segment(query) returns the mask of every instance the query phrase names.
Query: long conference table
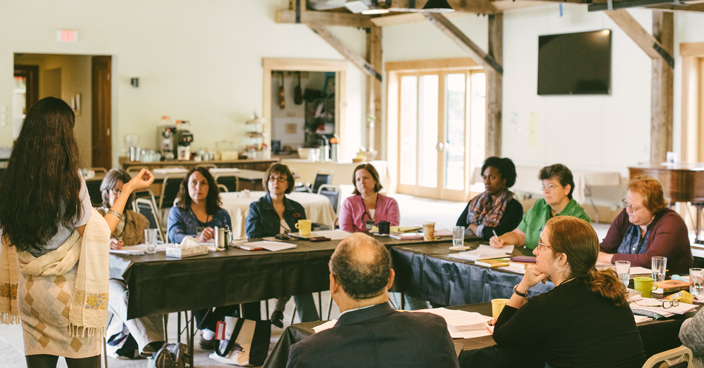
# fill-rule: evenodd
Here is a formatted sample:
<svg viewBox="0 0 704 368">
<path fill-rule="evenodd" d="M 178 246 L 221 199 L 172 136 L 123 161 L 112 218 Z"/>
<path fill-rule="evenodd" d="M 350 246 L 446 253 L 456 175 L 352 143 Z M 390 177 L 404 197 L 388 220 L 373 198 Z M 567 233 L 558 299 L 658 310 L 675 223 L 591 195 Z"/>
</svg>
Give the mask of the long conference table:
<svg viewBox="0 0 704 368">
<path fill-rule="evenodd" d="M 127 319 L 133 318 L 251 302 L 280 297 L 329 290 L 328 262 L 339 240 L 324 242 L 295 241 L 297 248 L 275 252 L 242 250 L 235 248 L 200 256 L 182 259 L 167 258 L 163 252 L 152 255 L 132 256 L 110 254 L 110 278 L 124 279 L 129 290 Z M 455 306 L 490 302 L 490 299 L 511 297 L 512 287 L 522 279 L 522 275 L 478 266 L 472 262 L 448 257 L 451 239 L 445 238 L 430 243 L 419 240 L 398 240 L 388 237 L 376 237 L 391 251 L 394 268 L 397 274 L 394 290 L 425 299 L 442 305 Z M 676 338 L 682 318 L 652 322 L 659 338 L 649 349 L 655 352 L 667 350 L 672 343 L 665 336 Z M 547 291 L 553 286 L 549 283 L 532 289 L 532 295 Z M 468 240 L 466 244 L 476 248 L 480 242 Z M 474 346 L 492 346 L 492 340 Z M 189 341 L 191 352 L 193 331 L 190 332 Z M 515 249 L 514 254 L 521 253 L 520 249 Z M 465 357 L 465 362 L 475 359 Z"/>
</svg>

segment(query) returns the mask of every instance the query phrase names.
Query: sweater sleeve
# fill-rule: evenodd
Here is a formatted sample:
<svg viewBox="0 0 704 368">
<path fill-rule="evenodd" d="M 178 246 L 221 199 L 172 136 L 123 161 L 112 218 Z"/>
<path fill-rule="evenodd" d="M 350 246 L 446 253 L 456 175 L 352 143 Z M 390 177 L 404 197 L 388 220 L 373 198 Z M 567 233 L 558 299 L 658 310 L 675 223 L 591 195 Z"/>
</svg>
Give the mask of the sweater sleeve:
<svg viewBox="0 0 704 368">
<path fill-rule="evenodd" d="M 349 232 L 354 232 L 354 221 L 353 217 L 352 204 L 350 198 L 346 198 L 343 204 L 339 214 L 339 225 L 341 230 Z"/>
<path fill-rule="evenodd" d="M 535 346 L 544 340 L 540 334 L 545 329 L 540 326 L 550 322 L 544 320 L 545 316 L 541 313 L 539 303 L 529 299 L 527 303 L 519 309 L 514 308 L 506 305 L 497 320 L 493 336 L 498 346 L 507 347 L 520 347 Z"/>
<path fill-rule="evenodd" d="M 481 236 L 484 240 L 488 240 L 494 236 L 494 231 L 500 236 L 517 228 L 523 217 L 523 207 L 517 200 L 513 199 L 507 204 L 505 212 L 499 222 L 498 226 L 494 227 L 483 227 Z M 466 212 L 465 214 L 465 222 L 466 220 Z"/>
<path fill-rule="evenodd" d="M 672 258 L 679 253 L 678 247 L 683 246 L 689 246 L 688 241 L 683 243 L 681 237 L 687 236 L 688 232 L 684 223 L 679 215 L 673 216 L 666 213 L 651 230 L 656 233 L 651 237 L 649 234 L 649 244 L 647 244 L 645 252 L 640 254 L 625 254 L 615 253 L 611 261 L 614 262 L 620 260 L 630 261 L 632 266 L 651 267 L 651 258 L 654 256 L 663 256 Z"/>
<path fill-rule="evenodd" d="M 167 222 L 168 228 L 168 237 L 170 242 L 177 243 L 181 242 L 185 236 L 195 234 L 187 234 L 186 231 L 187 231 L 185 222 L 182 215 L 180 208 L 175 206 L 170 209 Z"/>
<path fill-rule="evenodd" d="M 387 197 L 388 203 L 386 207 L 386 211 L 387 211 L 385 220 L 390 222 L 390 226 L 399 226 L 400 220 L 399 206 L 396 200 L 390 197 Z"/>
<path fill-rule="evenodd" d="M 704 355 L 704 333 L 702 333 L 704 330 L 704 309 L 700 309 L 695 316 L 684 321 L 679 332 L 679 337 L 683 345 L 691 349 L 696 357 L 697 356 Z"/>
<path fill-rule="evenodd" d="M 608 253 L 615 253 L 620 245 L 626 232 L 627 226 L 624 222 L 628 222 L 628 217 L 625 208 L 614 220 L 609 228 L 606 236 L 600 246 L 601 250 Z"/>
</svg>

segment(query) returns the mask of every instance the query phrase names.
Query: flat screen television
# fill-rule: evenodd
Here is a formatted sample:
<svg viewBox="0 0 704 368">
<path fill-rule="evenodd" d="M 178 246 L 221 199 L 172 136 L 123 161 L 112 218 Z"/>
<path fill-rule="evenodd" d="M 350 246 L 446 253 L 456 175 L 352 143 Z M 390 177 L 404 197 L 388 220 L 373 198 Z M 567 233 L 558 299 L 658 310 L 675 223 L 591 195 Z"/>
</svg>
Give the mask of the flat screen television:
<svg viewBox="0 0 704 368">
<path fill-rule="evenodd" d="M 538 95 L 567 95 L 610 94 L 611 88 L 611 30 L 606 29 L 595 31 L 565 34 L 545 35 L 539 37 L 538 86 Z"/>
</svg>

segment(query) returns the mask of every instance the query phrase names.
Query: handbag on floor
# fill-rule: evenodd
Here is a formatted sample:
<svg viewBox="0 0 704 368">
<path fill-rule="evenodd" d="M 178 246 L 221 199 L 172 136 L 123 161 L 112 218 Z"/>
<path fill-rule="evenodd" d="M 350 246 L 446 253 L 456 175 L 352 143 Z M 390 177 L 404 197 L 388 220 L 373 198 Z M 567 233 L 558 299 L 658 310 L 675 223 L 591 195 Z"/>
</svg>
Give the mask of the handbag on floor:
<svg viewBox="0 0 704 368">
<path fill-rule="evenodd" d="M 225 316 L 224 339 L 220 340 L 214 351 L 209 357 L 212 359 L 222 363 L 246 367 L 251 366 L 261 366 L 266 359 L 269 349 L 271 330 L 271 321 L 259 321 L 249 320 L 242 318 Z M 223 335 L 216 333 L 216 338 Z"/>
<path fill-rule="evenodd" d="M 153 358 L 149 359 L 147 367 L 150 368 L 184 368 L 185 366 L 186 359 L 188 355 L 186 352 L 187 348 L 186 345 L 179 343 L 165 343 L 157 352 L 153 354 Z"/>
</svg>

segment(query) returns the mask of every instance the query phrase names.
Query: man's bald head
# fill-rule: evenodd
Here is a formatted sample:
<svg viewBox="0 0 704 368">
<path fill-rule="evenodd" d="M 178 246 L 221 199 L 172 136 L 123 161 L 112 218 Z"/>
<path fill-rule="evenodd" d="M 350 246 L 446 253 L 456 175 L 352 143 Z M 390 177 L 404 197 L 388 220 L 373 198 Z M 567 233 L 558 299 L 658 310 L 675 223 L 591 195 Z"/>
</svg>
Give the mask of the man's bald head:
<svg viewBox="0 0 704 368">
<path fill-rule="evenodd" d="M 339 243 L 329 262 L 330 271 L 342 288 L 352 299 L 359 300 L 374 298 L 384 293 L 389 282 L 391 263 L 391 258 L 387 248 L 375 239 L 363 233 L 356 233 L 349 236 Z"/>
</svg>

